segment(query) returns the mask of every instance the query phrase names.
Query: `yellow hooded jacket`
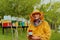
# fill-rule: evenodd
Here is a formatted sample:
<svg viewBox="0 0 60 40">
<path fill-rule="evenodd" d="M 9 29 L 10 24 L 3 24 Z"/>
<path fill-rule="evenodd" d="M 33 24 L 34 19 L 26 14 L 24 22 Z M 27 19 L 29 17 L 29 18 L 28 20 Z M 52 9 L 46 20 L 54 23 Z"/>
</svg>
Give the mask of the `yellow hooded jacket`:
<svg viewBox="0 0 60 40">
<path fill-rule="evenodd" d="M 32 35 L 35 36 L 39 36 L 41 40 L 50 40 L 51 32 L 50 27 L 48 23 L 49 22 L 44 21 L 43 13 L 38 10 L 34 10 L 36 11 L 33 11 L 30 17 L 30 20 L 31 22 L 28 28 L 27 32 L 28 34 L 28 30 L 32 30 L 33 35 L 32 33 Z M 35 13 L 38 12 L 40 13 L 40 18 L 42 21 L 42 23 L 36 27 L 32 24 L 33 20 L 34 20 L 32 16 L 34 13 Z"/>
</svg>

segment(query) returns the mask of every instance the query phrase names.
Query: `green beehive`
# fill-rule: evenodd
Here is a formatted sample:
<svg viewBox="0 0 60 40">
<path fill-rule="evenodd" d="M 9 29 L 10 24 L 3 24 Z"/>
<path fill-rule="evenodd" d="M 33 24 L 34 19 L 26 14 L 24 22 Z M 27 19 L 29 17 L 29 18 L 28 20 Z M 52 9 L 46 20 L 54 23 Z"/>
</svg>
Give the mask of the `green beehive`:
<svg viewBox="0 0 60 40">
<path fill-rule="evenodd" d="M 20 20 L 18 23 L 19 28 L 20 27 L 22 26 L 22 22 Z"/>
<path fill-rule="evenodd" d="M 14 21 L 13 19 L 12 23 L 16 23 L 15 19 Z"/>
</svg>

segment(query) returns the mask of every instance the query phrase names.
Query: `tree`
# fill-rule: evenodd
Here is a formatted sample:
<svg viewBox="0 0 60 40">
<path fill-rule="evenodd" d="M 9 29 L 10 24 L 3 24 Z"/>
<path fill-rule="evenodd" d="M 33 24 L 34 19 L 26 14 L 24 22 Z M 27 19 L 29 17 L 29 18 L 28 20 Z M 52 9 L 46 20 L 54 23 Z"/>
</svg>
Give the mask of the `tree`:
<svg viewBox="0 0 60 40">
<path fill-rule="evenodd" d="M 35 4 L 35 3 L 39 3 L 40 1 L 41 0 L 36 1 L 38 0 L 0 0 L 0 15 L 2 16 L 6 15 L 19 16 L 25 16 L 30 14 L 33 9 L 33 8 Z"/>
</svg>

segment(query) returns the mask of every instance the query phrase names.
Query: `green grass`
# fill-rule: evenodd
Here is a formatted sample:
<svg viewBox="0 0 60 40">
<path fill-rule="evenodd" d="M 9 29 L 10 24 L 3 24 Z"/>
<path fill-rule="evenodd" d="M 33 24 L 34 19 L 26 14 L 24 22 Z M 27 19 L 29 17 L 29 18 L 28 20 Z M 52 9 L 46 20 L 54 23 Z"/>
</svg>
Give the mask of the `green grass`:
<svg viewBox="0 0 60 40">
<path fill-rule="evenodd" d="M 8 29 L 8 33 L 6 32 L 6 28 L 3 36 L 2 31 L 2 29 L 0 27 L 0 40 L 12 40 L 12 34 L 10 29 Z M 21 31 L 21 29 L 18 29 L 18 33 L 19 31 L 18 36 L 18 40 L 27 40 L 26 31 L 25 29 L 25 31 Z"/>
<path fill-rule="evenodd" d="M 60 40 L 60 33 L 56 33 L 53 31 L 52 30 L 51 40 Z"/>
<path fill-rule="evenodd" d="M 8 29 L 8 34 L 5 29 L 5 34 L 3 36 L 2 31 L 2 29 L 0 27 L 0 40 L 12 40 L 12 36 L 11 31 L 12 30 Z M 18 30 L 19 34 L 18 32 L 19 36 L 18 34 L 18 40 L 27 40 L 26 36 L 27 37 L 26 35 L 26 31 L 22 31 L 22 34 L 19 28 Z M 55 33 L 53 30 L 52 33 L 51 40 L 60 40 L 60 33 Z"/>
</svg>

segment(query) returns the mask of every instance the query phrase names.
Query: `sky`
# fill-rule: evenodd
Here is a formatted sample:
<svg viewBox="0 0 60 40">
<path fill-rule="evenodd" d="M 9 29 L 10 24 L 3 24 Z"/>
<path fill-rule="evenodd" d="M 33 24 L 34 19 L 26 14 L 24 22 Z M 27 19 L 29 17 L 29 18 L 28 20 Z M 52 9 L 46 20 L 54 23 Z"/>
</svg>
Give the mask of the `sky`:
<svg viewBox="0 0 60 40">
<path fill-rule="evenodd" d="M 46 4 L 50 2 L 50 0 L 43 0 L 45 1 L 41 0 L 44 1 L 42 2 Z M 60 3 L 60 0 L 51 0 L 51 2 L 58 2 L 59 1 Z"/>
<path fill-rule="evenodd" d="M 34 11 L 36 8 L 40 8 L 41 5 L 44 4 L 50 3 L 50 1 L 51 1 L 51 5 L 52 4 L 55 2 L 60 2 L 60 0 L 46 0 L 41 0 L 39 5 L 38 3 L 35 7 L 34 5 Z"/>
</svg>

